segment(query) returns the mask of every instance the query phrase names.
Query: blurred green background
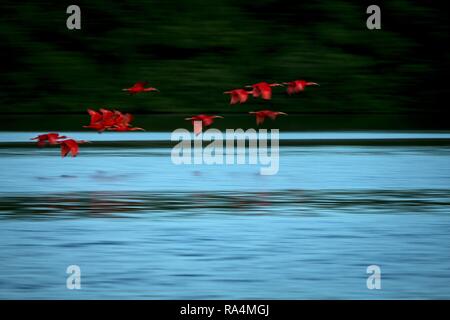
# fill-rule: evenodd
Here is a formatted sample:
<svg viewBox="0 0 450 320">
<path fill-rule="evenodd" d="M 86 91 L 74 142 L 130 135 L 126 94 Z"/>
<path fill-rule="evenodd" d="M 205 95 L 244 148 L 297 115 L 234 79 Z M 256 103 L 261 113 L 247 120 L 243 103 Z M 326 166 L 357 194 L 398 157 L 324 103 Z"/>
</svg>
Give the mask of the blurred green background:
<svg viewBox="0 0 450 320">
<path fill-rule="evenodd" d="M 448 95 L 448 12 L 443 2 L 396 0 L 375 3 L 353 2 L 339 0 L 319 1 L 230 0 L 198 1 L 193 0 L 116 2 L 93 0 L 77 2 L 81 9 L 81 30 L 67 30 L 66 25 L 66 9 L 72 2 L 29 1 L 23 2 L 2 1 L 0 13 L 1 72 L 0 111 L 5 120 L 2 130 L 24 129 L 31 123 L 45 124 L 45 113 L 84 115 L 86 108 L 110 107 L 138 114 L 152 114 L 144 118 L 157 129 L 163 129 L 167 122 L 157 120 L 158 114 L 180 115 L 202 113 L 243 113 L 261 108 L 286 111 L 291 114 L 314 114 L 319 127 L 334 129 L 336 122 L 365 115 L 363 120 L 348 120 L 358 123 L 361 128 L 382 128 L 389 123 L 391 128 L 402 127 L 401 121 L 419 124 L 426 121 L 426 128 L 447 128 L 448 106 L 445 100 Z M 229 106 L 229 97 L 223 91 L 262 81 L 285 81 L 303 79 L 319 82 L 322 86 L 309 88 L 299 95 L 288 97 L 283 88 L 275 88 L 272 102 L 253 100 L 241 106 Z M 120 91 L 139 80 L 146 80 L 162 92 L 130 96 Z M 380 4 L 382 30 L 367 30 L 366 25 L 368 4 Z M 73 117 L 59 117 L 56 125 L 80 127 Z M 298 116 L 282 122 L 290 129 L 295 130 Z"/>
</svg>

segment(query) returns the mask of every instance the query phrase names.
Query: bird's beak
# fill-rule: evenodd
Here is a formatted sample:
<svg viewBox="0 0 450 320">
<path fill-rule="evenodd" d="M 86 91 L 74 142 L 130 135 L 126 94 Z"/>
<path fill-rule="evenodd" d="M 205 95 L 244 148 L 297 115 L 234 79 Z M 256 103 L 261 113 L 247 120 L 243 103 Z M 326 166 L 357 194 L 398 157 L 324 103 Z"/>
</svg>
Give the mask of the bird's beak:
<svg viewBox="0 0 450 320">
<path fill-rule="evenodd" d="M 283 112 L 279 112 L 279 114 L 284 115 L 288 115 L 288 114 Z"/>
<path fill-rule="evenodd" d="M 191 118 L 185 118 L 185 120 L 192 120 L 192 116 Z"/>
<path fill-rule="evenodd" d="M 225 118 L 222 116 L 215 116 L 215 118 Z"/>
<path fill-rule="evenodd" d="M 317 83 L 314 82 L 310 83 L 310 85 L 312 85 L 321 86 Z"/>
<path fill-rule="evenodd" d="M 249 113 L 249 114 L 253 114 L 257 113 L 252 111 L 250 112 Z"/>
<path fill-rule="evenodd" d="M 252 87 L 252 85 L 245 85 L 245 87 L 249 87 L 248 88 Z"/>
</svg>

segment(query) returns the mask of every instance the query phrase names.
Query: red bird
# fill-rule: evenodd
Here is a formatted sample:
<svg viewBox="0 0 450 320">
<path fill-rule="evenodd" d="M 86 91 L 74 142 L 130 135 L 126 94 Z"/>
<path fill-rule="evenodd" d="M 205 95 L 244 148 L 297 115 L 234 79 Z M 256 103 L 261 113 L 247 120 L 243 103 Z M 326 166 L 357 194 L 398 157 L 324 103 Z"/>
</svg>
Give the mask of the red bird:
<svg viewBox="0 0 450 320">
<path fill-rule="evenodd" d="M 79 144 L 88 143 L 90 142 L 88 141 L 81 140 L 77 141 L 73 139 L 69 139 L 58 142 L 61 146 L 61 156 L 64 157 L 68 155 L 70 152 L 72 155 L 72 157 L 76 157 L 78 153 L 79 149 Z"/>
<path fill-rule="evenodd" d="M 198 133 L 202 132 L 202 127 L 206 127 L 211 125 L 214 121 L 215 118 L 223 118 L 222 116 L 212 115 L 207 115 L 202 114 L 188 118 L 185 118 L 185 120 L 191 120 L 193 125 L 194 125 L 194 133 L 196 134 L 200 134 Z M 196 126 L 195 123 L 196 121 L 200 121 L 202 122 L 202 126 Z"/>
<path fill-rule="evenodd" d="M 244 103 L 248 100 L 248 96 L 249 94 L 253 94 L 253 91 L 248 91 L 244 89 L 236 89 L 232 90 L 224 92 L 224 94 L 229 94 L 231 95 L 231 99 L 230 104 Z"/>
<path fill-rule="evenodd" d="M 115 112 L 111 111 L 112 110 L 104 109 L 103 108 L 98 111 L 100 111 L 102 115 L 101 122 L 105 128 L 107 128 L 113 126 L 116 122 L 116 116 Z"/>
<path fill-rule="evenodd" d="M 123 132 L 126 131 L 145 131 L 145 129 L 137 127 L 132 127 L 130 123 L 133 119 L 133 117 L 130 113 L 123 114 L 119 111 L 114 111 L 115 117 L 115 122 L 113 126 L 107 129 L 113 131 Z"/>
<path fill-rule="evenodd" d="M 319 86 L 319 84 L 314 82 L 310 82 L 303 80 L 293 80 L 295 81 L 287 82 L 282 83 L 286 85 L 287 85 L 287 92 L 289 95 L 293 94 L 298 93 L 304 90 L 306 86 Z"/>
<path fill-rule="evenodd" d="M 256 116 L 256 121 L 257 125 L 258 125 L 262 124 L 267 117 L 273 120 L 275 120 L 278 115 L 287 115 L 286 113 L 282 112 L 278 112 L 267 110 L 260 110 L 262 111 L 252 112 L 248 112 L 251 114 L 255 114 Z"/>
<path fill-rule="evenodd" d="M 123 119 L 123 115 L 117 111 L 113 111 L 106 109 L 101 108 L 99 112 L 89 109 L 88 110 L 89 115 L 90 113 L 91 119 L 89 126 L 82 126 L 85 128 L 89 128 L 97 130 L 99 133 L 105 131 L 103 130 L 109 129 L 118 126 L 122 126 Z M 120 130 L 122 131 L 129 131 L 127 130 Z"/>
<path fill-rule="evenodd" d="M 106 128 L 102 120 L 103 120 L 103 114 L 105 113 L 100 113 L 91 109 L 87 109 L 87 111 L 91 117 L 90 124 L 82 127 L 87 128 L 94 129 L 100 132 L 104 131 Z M 102 109 L 100 110 L 104 110 L 106 109 Z"/>
<path fill-rule="evenodd" d="M 278 83 L 274 83 L 270 84 L 266 82 L 261 82 L 256 84 L 250 85 L 245 86 L 248 87 L 252 87 L 253 89 L 252 94 L 253 92 L 253 97 L 257 97 L 261 96 L 262 98 L 266 100 L 270 100 L 272 96 L 272 87 L 278 86 L 282 86 L 284 85 Z"/>
<path fill-rule="evenodd" d="M 38 140 L 37 143 L 37 145 L 41 147 L 45 145 L 47 143 L 53 145 L 58 143 L 58 140 L 68 138 L 65 136 L 61 136 L 57 133 L 48 133 L 46 134 L 42 134 L 30 139 L 31 140 Z"/>
<path fill-rule="evenodd" d="M 130 94 L 136 94 L 144 92 L 155 91 L 159 91 L 158 89 L 151 87 L 144 87 L 149 84 L 147 83 L 149 82 L 136 82 L 132 87 L 128 88 L 122 89 L 122 91 L 126 91 Z"/>
</svg>

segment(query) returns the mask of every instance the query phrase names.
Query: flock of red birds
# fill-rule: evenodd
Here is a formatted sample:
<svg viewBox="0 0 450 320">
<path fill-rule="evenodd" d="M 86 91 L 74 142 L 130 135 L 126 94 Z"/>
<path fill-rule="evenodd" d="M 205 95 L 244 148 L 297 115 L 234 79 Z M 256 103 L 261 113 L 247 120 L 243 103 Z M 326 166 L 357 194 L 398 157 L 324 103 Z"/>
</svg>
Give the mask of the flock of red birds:
<svg viewBox="0 0 450 320">
<path fill-rule="evenodd" d="M 261 98 L 269 101 L 272 97 L 272 87 L 282 87 L 287 86 L 287 93 L 290 95 L 304 91 L 307 86 L 318 86 L 319 84 L 302 80 L 295 80 L 290 82 L 276 83 L 261 82 L 251 85 L 244 86 L 250 90 L 241 88 L 223 92 L 231 96 L 230 104 L 241 104 L 247 102 L 250 95 L 256 98 Z M 122 112 L 115 110 L 110 110 L 102 108 L 97 111 L 90 109 L 86 110 L 90 116 L 90 124 L 82 127 L 92 129 L 100 133 L 106 130 L 111 131 L 123 132 L 128 131 L 146 131 L 138 127 L 133 127 L 131 123 L 133 119 L 132 115 L 128 113 L 123 114 Z M 90 141 L 72 139 L 55 133 L 40 134 L 30 140 L 37 140 L 37 146 L 42 147 L 49 145 L 60 145 L 61 149 L 61 156 L 64 157 L 71 153 L 72 157 L 77 157 L 79 149 L 79 144 L 88 143 Z M 266 118 L 275 120 L 278 115 L 288 115 L 282 112 L 267 110 L 262 110 L 258 111 L 252 111 L 248 114 L 255 114 L 257 126 L 262 124 Z M 146 87 L 148 82 L 138 82 L 131 87 L 123 89 L 121 89 L 131 95 L 145 92 L 158 91 L 158 89 L 151 87 Z M 193 122 L 201 121 L 203 127 L 207 127 L 211 125 L 216 118 L 223 118 L 222 116 L 214 115 L 199 114 L 185 119 Z M 194 126 L 194 133 L 198 135 L 201 131 L 201 127 Z"/>
<path fill-rule="evenodd" d="M 96 131 L 101 132 L 106 130 L 113 131 L 118 131 L 122 132 L 127 131 L 146 131 L 143 129 L 138 127 L 134 127 L 129 123 L 133 120 L 133 116 L 129 113 L 123 114 L 119 111 L 113 111 L 106 109 L 99 109 L 99 112 L 95 111 L 91 109 L 87 109 L 88 112 L 91 118 L 90 124 L 82 127 L 98 130 Z"/>
<path fill-rule="evenodd" d="M 319 84 L 315 82 L 311 82 L 304 80 L 294 80 L 294 81 L 279 83 L 273 83 L 261 82 L 251 85 L 244 86 L 247 88 L 252 88 L 249 90 L 241 88 L 225 91 L 224 94 L 229 94 L 231 97 L 230 104 L 241 104 L 247 102 L 250 95 L 256 98 L 260 97 L 264 100 L 270 100 L 272 97 L 272 87 L 282 87 L 287 86 L 287 93 L 290 95 L 304 91 L 307 86 L 319 86 Z M 266 118 L 269 118 L 275 120 L 278 115 L 287 115 L 286 113 L 282 112 L 267 110 L 262 110 L 258 111 L 252 111 L 248 113 L 256 115 L 256 124 L 259 125 L 263 123 Z M 190 120 L 194 123 L 196 121 L 202 121 L 202 127 L 206 127 L 211 125 L 215 118 L 224 118 L 216 115 L 207 115 L 202 114 L 184 119 L 186 120 Z M 194 127 L 194 131 L 196 134 L 200 133 L 201 129 Z"/>
</svg>

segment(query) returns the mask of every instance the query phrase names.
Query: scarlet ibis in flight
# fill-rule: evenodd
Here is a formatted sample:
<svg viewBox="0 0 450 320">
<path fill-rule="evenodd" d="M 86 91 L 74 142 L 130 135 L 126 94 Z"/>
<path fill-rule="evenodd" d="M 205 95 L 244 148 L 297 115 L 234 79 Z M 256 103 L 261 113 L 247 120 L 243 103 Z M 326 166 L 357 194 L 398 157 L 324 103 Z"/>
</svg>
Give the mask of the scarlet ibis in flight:
<svg viewBox="0 0 450 320">
<path fill-rule="evenodd" d="M 46 134 L 42 134 L 30 139 L 31 140 L 38 140 L 37 143 L 38 146 L 43 146 L 47 143 L 52 144 L 57 144 L 59 139 L 64 139 L 68 138 L 65 136 L 61 136 L 57 133 L 48 133 Z"/>
<path fill-rule="evenodd" d="M 236 89 L 232 90 L 224 92 L 224 94 L 229 94 L 231 95 L 231 99 L 230 104 L 244 103 L 248 100 L 248 96 L 249 94 L 253 94 L 253 91 L 248 91 L 244 89 Z"/>
<path fill-rule="evenodd" d="M 190 120 L 194 126 L 194 132 L 195 134 L 199 134 L 202 130 L 202 127 L 206 127 L 211 125 L 214 121 L 214 119 L 219 118 L 223 118 L 222 116 L 214 115 L 209 115 L 201 114 L 189 118 L 185 118 L 185 120 Z M 201 127 L 195 126 L 195 122 L 197 121 L 201 121 L 202 122 L 202 126 Z"/>
<path fill-rule="evenodd" d="M 272 83 L 270 84 L 266 82 L 260 82 L 252 85 L 248 85 L 245 87 L 251 87 L 253 88 L 252 93 L 253 93 L 253 97 L 257 97 L 261 96 L 262 98 L 266 100 L 270 100 L 272 96 L 272 87 L 281 86 L 283 86 L 283 84 L 276 83 Z"/>
<path fill-rule="evenodd" d="M 256 118 L 256 122 L 258 126 L 259 125 L 262 124 L 267 117 L 273 120 L 275 120 L 278 115 L 287 115 L 287 114 L 283 112 L 279 112 L 267 110 L 260 110 L 262 111 L 252 112 L 248 112 L 251 114 L 255 114 Z"/>
<path fill-rule="evenodd" d="M 101 113 L 93 110 L 91 109 L 87 109 L 87 111 L 91 117 L 89 125 L 83 126 L 84 128 L 88 128 L 98 130 L 96 131 L 101 132 L 105 130 L 106 128 L 105 124 L 103 122 L 103 116 L 105 113 L 106 109 L 100 109 L 105 111 Z"/>
<path fill-rule="evenodd" d="M 98 111 L 100 111 L 102 115 L 101 120 L 102 125 L 106 128 L 113 126 L 116 122 L 116 116 L 115 112 L 111 111 L 112 110 L 104 109 L 103 108 Z"/>
<path fill-rule="evenodd" d="M 58 142 L 61 146 L 61 156 L 64 157 L 71 153 L 72 157 L 76 157 L 78 153 L 79 149 L 79 144 L 88 143 L 90 141 L 80 140 L 77 141 L 73 139 L 68 139 Z"/>
<path fill-rule="evenodd" d="M 286 82 L 282 83 L 288 86 L 287 89 L 287 93 L 290 95 L 297 93 L 298 93 L 304 90 L 306 86 L 319 86 L 319 84 L 314 82 L 309 82 L 305 80 L 293 80 L 295 81 Z"/>
<path fill-rule="evenodd" d="M 148 82 L 144 81 L 142 81 L 134 84 L 132 87 L 128 88 L 122 89 L 122 91 L 126 91 L 130 94 L 136 94 L 144 92 L 157 91 L 159 92 L 159 90 L 153 87 L 144 87 L 148 85 Z"/>
<path fill-rule="evenodd" d="M 130 113 L 123 114 L 119 111 L 115 111 L 114 114 L 115 114 L 114 125 L 107 130 L 114 131 L 122 132 L 127 131 L 145 131 L 145 129 L 137 127 L 132 127 L 130 123 L 133 119 L 133 117 Z"/>
</svg>

